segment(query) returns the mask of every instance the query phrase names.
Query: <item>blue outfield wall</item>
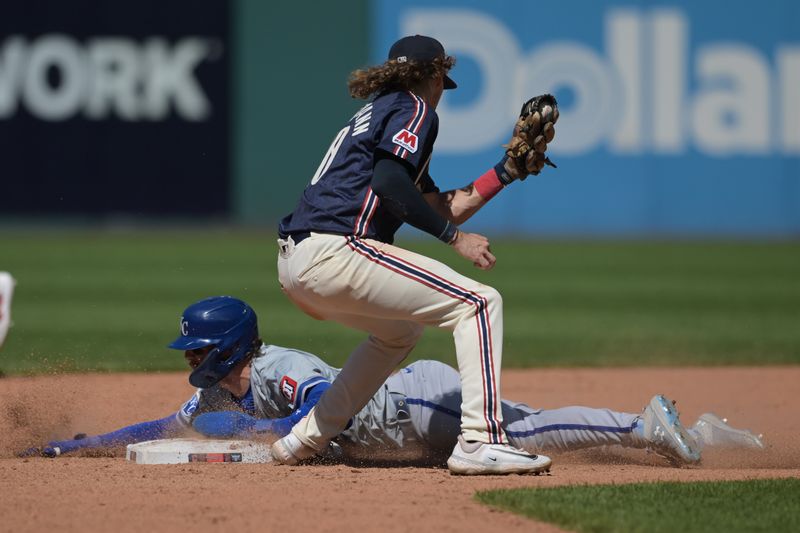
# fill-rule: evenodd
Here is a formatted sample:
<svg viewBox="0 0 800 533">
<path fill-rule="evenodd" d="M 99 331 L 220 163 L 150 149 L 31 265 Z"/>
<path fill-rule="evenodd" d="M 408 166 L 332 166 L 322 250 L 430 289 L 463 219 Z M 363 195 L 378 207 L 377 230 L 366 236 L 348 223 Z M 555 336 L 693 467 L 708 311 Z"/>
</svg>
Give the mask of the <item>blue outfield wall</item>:
<svg viewBox="0 0 800 533">
<path fill-rule="evenodd" d="M 498 160 L 522 101 L 535 94 L 551 92 L 558 97 L 562 112 L 550 154 L 559 166 L 506 190 L 467 226 L 477 231 L 534 235 L 800 237 L 800 2 L 764 1 L 754 10 L 751 2 L 713 0 L 654 3 L 643 1 L 566 0 L 542 6 L 534 2 L 411 0 L 401 3 L 375 0 L 371 14 L 374 26 L 370 51 L 373 62 L 382 62 L 391 43 L 401 35 L 418 33 L 436 36 L 459 61 L 451 74 L 461 87 L 447 93 L 439 107 L 440 131 L 430 171 L 442 189 L 462 186 Z"/>
</svg>

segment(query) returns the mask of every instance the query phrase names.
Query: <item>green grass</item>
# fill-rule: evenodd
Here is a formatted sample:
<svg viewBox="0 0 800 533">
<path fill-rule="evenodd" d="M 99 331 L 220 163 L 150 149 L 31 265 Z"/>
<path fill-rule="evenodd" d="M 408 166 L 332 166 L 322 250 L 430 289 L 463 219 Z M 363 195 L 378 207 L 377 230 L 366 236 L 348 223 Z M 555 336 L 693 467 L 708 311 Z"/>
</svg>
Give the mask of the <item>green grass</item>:
<svg viewBox="0 0 800 533">
<path fill-rule="evenodd" d="M 773 364 L 800 363 L 800 249 L 799 243 L 497 242 L 492 246 L 499 263 L 492 272 L 480 272 L 438 242 L 427 240 L 405 244 L 412 249 L 447 262 L 457 270 L 497 288 L 505 298 L 505 366 Z M 18 281 L 13 310 L 14 327 L 0 353 L 0 371 L 8 374 L 61 370 L 182 370 L 182 357 L 164 347 L 176 334 L 179 314 L 191 301 L 213 294 L 231 294 L 247 300 L 259 312 L 262 335 L 269 342 L 312 351 L 338 366 L 364 335 L 339 325 L 314 321 L 292 306 L 279 289 L 276 272 L 274 236 L 271 231 L 218 230 L 165 231 L 161 232 L 0 231 L 0 269 L 10 271 Z M 452 338 L 449 332 L 429 330 L 411 358 L 436 358 L 455 364 Z"/>
<path fill-rule="evenodd" d="M 475 497 L 483 503 L 542 521 L 553 523 L 564 529 L 587 533 L 616 532 L 670 533 L 715 532 L 768 532 L 772 533 L 800 531 L 800 479 L 778 479 L 731 482 L 668 483 L 647 483 L 620 485 L 568 486 L 549 489 L 521 489 L 480 492 Z"/>
</svg>

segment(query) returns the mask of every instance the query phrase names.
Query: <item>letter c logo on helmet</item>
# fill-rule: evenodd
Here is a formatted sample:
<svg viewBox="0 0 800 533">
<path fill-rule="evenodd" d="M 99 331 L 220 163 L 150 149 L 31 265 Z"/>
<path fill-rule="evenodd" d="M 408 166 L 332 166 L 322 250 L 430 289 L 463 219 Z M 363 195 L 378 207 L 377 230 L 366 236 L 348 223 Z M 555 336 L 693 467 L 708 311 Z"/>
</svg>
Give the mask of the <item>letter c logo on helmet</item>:
<svg viewBox="0 0 800 533">
<path fill-rule="evenodd" d="M 180 331 L 182 336 L 187 336 L 188 334 L 188 329 L 189 323 L 183 318 L 185 317 L 181 317 L 180 326 Z"/>
</svg>

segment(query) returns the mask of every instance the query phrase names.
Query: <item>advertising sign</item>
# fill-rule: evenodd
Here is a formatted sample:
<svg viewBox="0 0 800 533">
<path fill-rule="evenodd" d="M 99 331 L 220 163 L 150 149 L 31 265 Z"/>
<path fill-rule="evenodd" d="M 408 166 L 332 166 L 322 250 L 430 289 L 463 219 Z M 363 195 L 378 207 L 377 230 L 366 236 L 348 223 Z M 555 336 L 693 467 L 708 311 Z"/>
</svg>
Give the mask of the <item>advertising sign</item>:
<svg viewBox="0 0 800 533">
<path fill-rule="evenodd" d="M 228 101 L 229 42 L 228 33 L 228 3 L 220 0 L 195 1 L 117 0 L 110 2 L 91 0 L 35 0 L 4 5 L 0 26 L 0 215 L 190 215 L 223 214 L 229 210 Z"/>
<path fill-rule="evenodd" d="M 556 137 L 548 153 L 559 166 L 514 186 L 471 222 L 475 228 L 518 233 L 629 235 L 800 235 L 800 25 L 800 8 L 796 2 L 779 1 L 760 4 L 757 11 L 746 1 L 674 1 L 666 3 L 570 0 L 546 6 L 528 2 L 433 1 L 410 0 L 399 5 L 383 0 L 376 5 L 373 61 L 382 62 L 391 43 L 403 35 L 420 33 L 437 37 L 458 61 L 451 74 L 460 87 L 446 93 L 439 107 L 440 131 L 432 163 L 432 174 L 441 188 L 459 187 L 499 160 L 521 103 L 530 96 L 550 91 L 559 99 L 561 114 Z"/>
</svg>

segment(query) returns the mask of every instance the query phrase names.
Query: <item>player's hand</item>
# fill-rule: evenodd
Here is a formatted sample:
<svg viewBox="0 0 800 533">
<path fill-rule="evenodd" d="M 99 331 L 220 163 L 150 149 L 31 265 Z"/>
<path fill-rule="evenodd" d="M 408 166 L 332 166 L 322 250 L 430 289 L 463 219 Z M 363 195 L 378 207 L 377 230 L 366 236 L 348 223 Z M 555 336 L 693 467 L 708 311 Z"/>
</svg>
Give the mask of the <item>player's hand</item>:
<svg viewBox="0 0 800 533">
<path fill-rule="evenodd" d="M 32 447 L 25 450 L 21 452 L 17 453 L 17 456 L 22 458 L 33 457 L 38 457 L 36 456 L 52 458 L 59 456 L 61 452 L 60 448 L 49 445 L 41 447 Z"/>
<path fill-rule="evenodd" d="M 39 447 L 32 447 L 16 454 L 19 457 L 29 457 L 38 456 L 51 458 L 85 447 L 90 447 L 94 444 L 93 439 L 87 437 L 86 433 L 77 433 L 72 440 L 56 441 L 50 441 L 47 445 Z M 83 440 L 85 442 L 78 442 Z"/>
<path fill-rule="evenodd" d="M 41 456 L 42 448 L 38 447 L 30 447 L 30 448 L 16 453 L 16 457 L 25 458 L 37 456 Z"/>
<path fill-rule="evenodd" d="M 247 435 L 255 431 L 256 419 L 253 417 L 243 413 L 234 411 L 221 411 L 201 414 L 194 419 L 192 423 L 194 429 L 199 432 L 208 437 L 219 438 L 228 438 Z"/>
<path fill-rule="evenodd" d="M 460 255 L 473 263 L 473 265 L 482 270 L 489 270 L 494 267 L 496 260 L 495 256 L 491 252 L 489 242 L 487 238 L 479 234 L 469 233 L 459 231 L 456 238 L 451 244 Z"/>
</svg>

